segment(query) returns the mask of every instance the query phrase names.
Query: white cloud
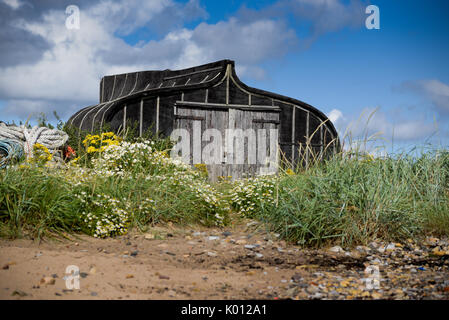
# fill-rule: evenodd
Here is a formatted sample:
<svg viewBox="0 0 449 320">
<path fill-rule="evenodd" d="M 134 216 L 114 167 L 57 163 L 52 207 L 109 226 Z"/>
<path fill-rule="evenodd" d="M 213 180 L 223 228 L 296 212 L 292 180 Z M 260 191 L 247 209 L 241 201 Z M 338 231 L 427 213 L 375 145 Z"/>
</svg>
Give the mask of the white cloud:
<svg viewBox="0 0 449 320">
<path fill-rule="evenodd" d="M 314 34 L 318 35 L 327 32 L 336 31 L 348 26 L 354 27 L 361 26 L 364 16 L 365 5 L 359 1 L 351 1 L 345 4 L 345 3 L 339 0 L 295 0 L 294 2 L 288 1 L 287 2 L 291 7 L 293 12 L 300 17 L 310 19 L 313 23 Z"/>
<path fill-rule="evenodd" d="M 118 30 L 128 31 L 143 25 L 145 21 L 162 10 L 164 6 L 171 5 L 171 0 L 152 1 L 152 5 L 140 5 L 140 2 L 101 2 L 90 10 L 85 12 L 81 11 L 81 27 L 78 31 L 65 29 L 65 12 L 54 10 L 45 13 L 41 20 L 33 21 L 18 20 L 15 25 L 34 35 L 41 36 L 49 42 L 50 47 L 36 64 L 27 64 L 25 60 L 21 65 L 0 68 L 0 94 L 3 98 L 24 101 L 39 101 L 43 103 L 31 103 L 30 108 L 40 111 L 44 109 L 45 101 L 71 101 L 78 100 L 80 104 L 93 103 L 98 100 L 98 88 L 100 78 L 105 75 L 142 70 L 171 68 L 175 69 L 187 67 L 225 58 L 236 59 L 243 74 L 262 78 L 265 72 L 254 64 L 266 59 L 283 53 L 278 48 L 286 47 L 289 42 L 295 39 L 294 33 L 283 25 L 268 19 L 243 23 L 234 18 L 214 24 L 203 23 L 192 30 L 183 28 L 169 33 L 159 41 L 152 41 L 132 47 L 113 34 Z"/>
<path fill-rule="evenodd" d="M 10 7 L 14 10 L 16 10 L 24 4 L 21 1 L 17 0 L 3 0 L 1 1 Z"/>
<path fill-rule="evenodd" d="M 428 99 L 434 106 L 440 115 L 447 116 L 449 115 L 449 85 L 435 79 L 430 79 L 428 80 L 408 81 L 403 83 L 400 87 L 401 90 L 411 91 Z"/>
<path fill-rule="evenodd" d="M 438 129 L 434 124 L 429 123 L 423 119 L 409 119 L 398 123 L 394 121 L 394 117 L 384 112 L 378 108 L 367 107 L 362 110 L 360 114 L 348 115 L 344 116 L 341 110 L 334 109 L 327 115 L 339 132 L 340 136 L 355 140 L 364 140 L 371 137 L 374 141 L 382 139 L 388 142 L 395 141 L 404 141 L 423 140 L 432 136 Z"/>
<path fill-rule="evenodd" d="M 329 120 L 333 123 L 335 124 L 340 121 L 343 120 L 343 113 L 339 110 L 337 109 L 333 109 L 329 112 L 328 116 Z"/>
<path fill-rule="evenodd" d="M 97 103 L 99 81 L 104 75 L 154 69 L 179 69 L 226 58 L 236 60 L 237 70 L 241 76 L 263 79 L 266 72 L 258 65 L 268 59 L 280 57 L 293 47 L 297 40 L 295 31 L 282 21 L 282 17 L 274 15 L 258 16 L 248 19 L 239 15 L 213 24 L 204 22 L 192 29 L 183 28 L 182 23 L 197 17 L 204 17 L 208 15 L 200 6 L 198 0 L 191 0 L 184 4 L 171 0 L 140 1 L 136 0 L 105 0 L 80 7 L 80 30 L 69 30 L 65 28 L 65 20 L 67 16 L 63 8 L 56 10 L 45 9 L 39 18 L 8 21 L 21 31 L 38 39 L 43 39 L 48 46 L 43 46 L 34 60 L 30 58 L 17 63 L 0 66 L 0 99 L 9 101 L 6 108 L 7 112 L 21 114 L 32 109 L 36 112 L 45 111 L 52 106 L 64 116 L 69 116 L 67 104 L 77 102 L 80 108 L 88 104 Z M 314 20 L 320 33 L 326 30 L 334 30 L 350 23 L 345 12 L 353 10 L 353 4 L 343 6 L 339 1 L 330 0 L 315 2 L 301 0 L 294 4 L 296 14 Z M 137 29 L 151 26 L 166 31 L 160 39 L 139 43 L 133 46 L 128 44 L 120 37 L 131 34 Z M 21 1 L 4 0 L 12 7 L 20 7 Z M 23 107 L 20 112 L 14 106 L 19 101 Z M 289 8 L 283 10 L 283 16 Z M 303 5 L 302 10 L 297 4 Z"/>
</svg>

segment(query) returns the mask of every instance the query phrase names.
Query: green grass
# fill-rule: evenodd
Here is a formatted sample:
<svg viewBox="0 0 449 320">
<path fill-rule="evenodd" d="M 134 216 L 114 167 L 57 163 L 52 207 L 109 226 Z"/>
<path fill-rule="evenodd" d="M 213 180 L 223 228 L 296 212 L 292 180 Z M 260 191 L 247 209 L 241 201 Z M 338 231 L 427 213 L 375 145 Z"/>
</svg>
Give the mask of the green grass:
<svg viewBox="0 0 449 320">
<path fill-rule="evenodd" d="M 406 156 L 378 158 L 373 160 L 362 157 L 349 157 L 347 153 L 338 155 L 322 163 L 318 163 L 295 175 L 289 175 L 279 179 L 278 188 L 278 206 L 270 206 L 259 212 L 258 217 L 266 222 L 286 239 L 302 244 L 311 245 L 320 245 L 330 242 L 335 242 L 345 245 L 366 243 L 374 239 L 391 240 L 399 241 L 426 234 L 449 235 L 449 151 L 434 151 L 425 153 L 417 158 Z"/>
<path fill-rule="evenodd" d="M 15 166 L 0 171 L 0 236 L 9 238 L 26 237 L 38 238 L 77 233 L 105 236 L 121 234 L 132 228 L 144 229 L 156 223 L 169 221 L 180 224 L 200 223 L 206 225 L 224 226 L 236 212 L 241 216 L 259 219 L 288 241 L 309 246 L 319 246 L 335 243 L 346 245 L 362 244 L 377 239 L 388 241 L 402 241 L 408 238 L 430 235 L 449 236 L 449 150 L 424 150 L 420 155 L 405 154 L 372 158 L 358 148 L 336 154 L 324 161 L 309 148 L 309 162 L 306 168 L 297 168 L 297 172 L 280 173 L 278 177 L 261 177 L 254 179 L 246 179 L 233 183 L 227 180 L 210 185 L 202 170 L 180 166 L 165 158 L 161 151 L 171 148 L 171 141 L 152 135 L 149 129 L 148 138 L 153 141 L 151 153 L 146 149 L 149 145 L 142 144 L 135 148 L 126 144 L 120 156 L 109 154 L 87 155 L 81 143 L 87 133 L 78 134 L 67 128 L 72 145 L 83 160 L 80 166 L 59 169 L 33 165 Z M 140 143 L 146 139 L 138 138 L 131 124 L 122 136 L 125 142 Z M 99 234 L 95 224 L 99 221 L 105 231 Z"/>
</svg>

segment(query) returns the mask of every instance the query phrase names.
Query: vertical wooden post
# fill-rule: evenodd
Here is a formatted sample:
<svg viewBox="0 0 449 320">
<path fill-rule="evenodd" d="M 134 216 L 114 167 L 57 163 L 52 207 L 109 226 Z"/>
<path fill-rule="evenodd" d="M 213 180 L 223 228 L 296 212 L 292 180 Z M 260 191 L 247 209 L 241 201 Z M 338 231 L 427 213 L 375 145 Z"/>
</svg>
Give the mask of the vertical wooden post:
<svg viewBox="0 0 449 320">
<path fill-rule="evenodd" d="M 160 102 L 160 98 L 158 95 L 156 105 L 156 135 L 159 131 L 159 108 Z"/>
<path fill-rule="evenodd" d="M 296 106 L 293 106 L 292 125 L 292 135 L 291 139 L 292 145 L 292 158 L 291 156 L 292 162 L 292 169 L 294 169 L 295 157 L 295 118 Z"/>
<path fill-rule="evenodd" d="M 123 130 L 125 133 L 126 127 L 126 121 L 127 111 L 127 107 L 125 104 L 124 109 L 123 124 Z"/>
<path fill-rule="evenodd" d="M 229 83 L 230 75 L 231 65 L 229 64 L 227 65 L 226 74 L 226 105 L 230 104 L 229 103 Z"/>
<path fill-rule="evenodd" d="M 309 127 L 310 113 L 308 112 L 307 111 L 306 129 L 306 146 L 305 151 L 306 165 L 306 169 L 308 168 L 309 160 L 309 149 L 311 146 L 311 141 L 309 141 Z"/>
<path fill-rule="evenodd" d="M 140 106 L 140 112 L 139 117 L 140 121 L 139 126 L 139 137 L 142 137 L 143 131 L 143 99 L 141 99 Z"/>
</svg>

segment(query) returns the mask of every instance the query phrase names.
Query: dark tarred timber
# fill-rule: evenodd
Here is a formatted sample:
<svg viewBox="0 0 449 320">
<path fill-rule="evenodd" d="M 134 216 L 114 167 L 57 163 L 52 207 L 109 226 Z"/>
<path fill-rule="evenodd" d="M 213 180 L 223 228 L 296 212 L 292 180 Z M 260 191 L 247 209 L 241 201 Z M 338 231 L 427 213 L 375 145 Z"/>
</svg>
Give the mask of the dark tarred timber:
<svg viewBox="0 0 449 320">
<path fill-rule="evenodd" d="M 337 132 L 329 119 L 321 112 L 310 105 L 295 99 L 266 91 L 249 87 L 240 81 L 235 72 L 234 61 L 224 60 L 182 70 L 144 71 L 103 77 L 100 83 L 100 103 L 80 110 L 69 119 L 67 124 L 88 132 L 100 129 L 107 123 L 112 130 L 117 131 L 125 129 L 131 123 L 137 123 L 140 135 L 149 128 L 167 137 L 177 128 L 186 128 L 191 130 L 195 122 L 201 122 L 201 131 L 211 127 L 220 130 L 224 136 L 224 130 L 228 128 L 255 129 L 279 129 L 278 143 L 282 158 L 287 160 L 294 165 L 308 166 L 312 156 L 322 158 L 340 150 L 340 143 Z M 213 181 L 219 176 L 232 176 L 238 178 L 245 174 L 257 174 L 261 166 L 251 164 L 235 165 L 224 164 L 226 156 L 224 152 L 222 165 L 208 165 L 209 173 Z M 249 143 L 245 139 L 245 160 L 250 152 L 258 152 L 253 148 L 247 148 Z"/>
</svg>

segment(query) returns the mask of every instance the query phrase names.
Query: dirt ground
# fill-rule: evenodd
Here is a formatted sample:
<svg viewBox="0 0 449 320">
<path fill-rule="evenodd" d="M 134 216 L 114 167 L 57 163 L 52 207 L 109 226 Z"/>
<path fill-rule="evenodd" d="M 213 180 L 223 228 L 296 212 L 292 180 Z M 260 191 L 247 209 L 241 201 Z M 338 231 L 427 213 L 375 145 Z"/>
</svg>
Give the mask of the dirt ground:
<svg viewBox="0 0 449 320">
<path fill-rule="evenodd" d="M 429 238 L 425 244 L 419 245 L 415 243 L 393 244 L 373 243 L 348 250 L 337 247 L 315 250 L 287 244 L 255 222 L 246 222 L 232 228 L 220 229 L 164 226 L 153 228 L 145 234 L 137 233 L 115 238 L 100 239 L 84 236 L 71 240 L 47 240 L 39 243 L 31 240 L 0 240 L 0 299 L 235 299 L 449 299 L 449 249 L 447 240 Z M 72 287 L 76 283 L 66 269 L 70 265 L 78 266 L 80 272 L 72 274 L 79 279 L 80 289 Z"/>
</svg>

